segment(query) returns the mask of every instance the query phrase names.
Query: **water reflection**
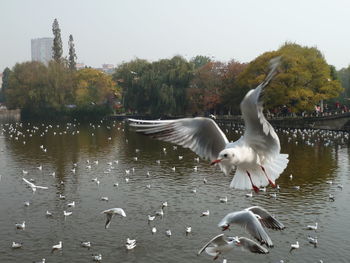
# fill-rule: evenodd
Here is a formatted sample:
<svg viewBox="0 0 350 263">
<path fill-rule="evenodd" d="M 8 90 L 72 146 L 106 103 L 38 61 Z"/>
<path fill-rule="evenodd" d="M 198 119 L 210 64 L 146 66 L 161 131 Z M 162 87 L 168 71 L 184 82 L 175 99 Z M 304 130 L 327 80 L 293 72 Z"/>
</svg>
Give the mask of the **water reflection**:
<svg viewBox="0 0 350 263">
<path fill-rule="evenodd" d="M 105 262 L 115 262 L 116 258 L 124 262 L 211 262 L 209 257 L 197 257 L 196 252 L 208 239 L 221 232 L 215 225 L 226 213 L 259 204 L 271 211 L 288 227 L 282 232 L 268 231 L 275 245 L 268 256 L 254 255 L 235 250 L 227 256 L 229 263 L 240 258 L 246 262 L 278 262 L 281 258 L 288 262 L 316 262 L 320 259 L 336 262 L 345 262 L 342 254 L 348 253 L 344 245 L 350 232 L 346 226 L 350 213 L 348 205 L 349 186 L 349 148 L 345 147 L 348 142 L 325 145 L 328 139 L 322 133 L 292 136 L 290 131 L 279 131 L 282 151 L 289 154 L 290 161 L 288 167 L 278 180 L 280 191 L 270 188 L 250 198 L 245 197 L 246 191 L 239 191 L 228 188 L 231 179 L 204 161 L 195 161 L 196 155 L 188 150 L 148 138 L 128 130 L 123 123 L 103 121 L 89 124 L 77 123 L 3 123 L 0 127 L 0 173 L 2 177 L 0 185 L 0 230 L 4 237 L 0 242 L 0 257 L 6 262 L 35 261 L 45 256 L 49 262 L 88 262 L 92 260 L 91 253 L 102 253 Z M 110 207 L 124 207 L 127 214 L 126 220 L 114 218 L 110 230 L 104 231 L 105 218 L 99 212 Z M 155 212 L 163 201 L 168 201 L 169 205 L 162 220 L 157 219 L 154 223 L 158 230 L 156 235 L 151 235 L 151 226 L 147 222 L 147 215 Z M 33 195 L 22 182 L 22 170 L 28 170 L 26 177 L 35 179 L 38 184 L 50 186 L 48 191 L 43 190 Z M 305 226 L 318 221 L 320 228 L 317 233 L 320 245 L 316 249 L 308 245 L 307 234 L 316 235 L 305 230 Z M 223 126 L 230 140 L 238 139 L 243 131 L 241 126 Z M 137 238 L 137 247 L 131 252 L 125 252 L 124 244 L 127 237 Z M 74 200 L 77 204 L 71 216 L 64 220 L 63 210 L 67 210 L 67 203 Z M 50 247 L 63 239 L 63 253 L 50 255 Z M 14 223 L 26 219 L 29 228 L 22 232 L 14 230 Z M 8 248 L 12 241 L 23 241 L 25 249 L 17 251 Z M 91 240 L 94 249 L 88 252 L 80 247 L 80 240 Z M 298 239 L 303 247 L 290 255 L 288 247 Z M 192 226 L 193 234 L 185 237 L 185 228 L 188 224 Z M 233 229 L 231 235 L 247 235 L 243 230 Z M 210 209 L 210 217 L 200 218 L 201 212 Z M 174 234 L 170 239 L 165 236 L 165 230 L 170 228 Z M 227 204 L 220 203 L 218 199 L 225 196 L 229 199 Z M 45 218 L 46 209 L 53 212 L 53 218 Z M 22 203 L 28 199 L 32 204 L 25 209 Z M 100 201 L 101 196 L 109 196 L 109 202 Z M 336 198 L 332 203 L 328 197 L 331 192 Z M 59 194 L 66 196 L 66 200 L 59 200 Z M 95 177 L 100 181 L 99 185 L 92 181 Z M 343 190 L 337 187 L 340 183 L 344 186 Z M 276 193 L 276 198 L 272 197 L 270 193 Z M 43 164 L 43 170 L 36 169 Z M 333 142 L 343 139 L 336 137 Z M 76 172 L 72 171 L 76 162 Z M 54 171 L 56 176 L 50 176 Z"/>
</svg>

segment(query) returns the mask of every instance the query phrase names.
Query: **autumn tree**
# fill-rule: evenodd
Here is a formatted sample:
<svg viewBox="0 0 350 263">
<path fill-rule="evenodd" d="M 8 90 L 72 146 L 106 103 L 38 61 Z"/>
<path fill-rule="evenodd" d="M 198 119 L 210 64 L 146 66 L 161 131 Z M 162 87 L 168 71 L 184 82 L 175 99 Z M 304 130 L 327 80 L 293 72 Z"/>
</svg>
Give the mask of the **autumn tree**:
<svg viewBox="0 0 350 263">
<path fill-rule="evenodd" d="M 76 70 L 76 61 L 77 57 L 76 55 L 75 48 L 73 40 L 73 36 L 71 34 L 69 37 L 68 45 L 69 49 L 68 66 L 70 70 Z"/>
<path fill-rule="evenodd" d="M 57 19 L 55 18 L 52 26 L 52 30 L 54 37 L 52 50 L 53 52 L 53 59 L 58 63 L 60 63 L 62 58 L 63 51 L 62 46 L 61 32 Z"/>
<path fill-rule="evenodd" d="M 265 77 L 269 70 L 269 62 L 273 57 L 281 56 L 281 63 L 279 67 L 279 72 L 267 88 L 265 94 L 265 104 L 267 109 L 272 109 L 285 105 L 293 111 L 298 112 L 306 110 L 312 110 L 320 101 L 338 96 L 342 90 L 341 86 L 338 80 L 333 80 L 331 76 L 331 71 L 322 54 L 317 48 L 303 47 L 293 43 L 285 43 L 278 51 L 267 52 L 258 57 L 248 65 L 244 72 L 239 76 L 238 81 L 240 87 L 238 92 L 231 98 L 233 107 L 237 107 L 248 90 L 256 87 Z"/>
<path fill-rule="evenodd" d="M 225 65 L 220 62 L 209 62 L 197 69 L 195 73 L 190 86 L 187 91 L 188 109 L 191 113 L 200 113 L 204 112 L 215 111 L 221 102 L 220 94 L 222 87 L 222 77 L 224 73 L 224 69 Z"/>
<path fill-rule="evenodd" d="M 76 72 L 76 80 L 77 80 L 75 92 L 75 101 L 78 107 L 83 107 L 88 105 L 92 105 L 107 104 L 109 99 L 115 95 L 117 91 L 115 83 L 110 75 L 104 73 L 98 70 L 90 68 L 86 68 Z"/>
</svg>

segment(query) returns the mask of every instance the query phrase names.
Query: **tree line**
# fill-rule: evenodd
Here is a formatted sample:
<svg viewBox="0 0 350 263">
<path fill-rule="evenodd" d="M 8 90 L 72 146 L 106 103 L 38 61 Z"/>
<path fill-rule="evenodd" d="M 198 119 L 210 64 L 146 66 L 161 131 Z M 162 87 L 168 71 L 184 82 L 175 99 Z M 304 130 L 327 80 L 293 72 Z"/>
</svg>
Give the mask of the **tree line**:
<svg viewBox="0 0 350 263">
<path fill-rule="evenodd" d="M 72 35 L 69 36 L 68 47 L 69 45 L 69 54 L 68 59 L 62 57 L 63 53 L 62 47 L 61 32 L 57 19 L 55 19 L 52 26 L 52 29 L 54 37 L 52 51 L 52 60 L 46 65 L 40 62 L 34 61 L 21 63 L 17 63 L 12 69 L 6 68 L 3 73 L 3 80 L 1 93 L 2 99 L 6 104 L 9 109 L 17 108 L 21 109 L 22 115 L 30 117 L 54 117 L 58 115 L 70 115 L 76 117 L 86 116 L 90 117 L 102 115 L 105 115 L 111 112 L 111 103 L 118 94 L 118 88 L 110 75 L 107 75 L 100 71 L 92 68 L 87 68 L 77 71 L 76 68 L 76 54 Z"/>
<path fill-rule="evenodd" d="M 65 113 L 69 111 L 75 111 L 92 114 L 102 108 L 107 109 L 103 114 L 110 113 L 111 102 L 117 98 L 120 102 L 118 109 L 121 112 L 153 115 L 153 117 L 216 114 L 240 114 L 239 105 L 248 90 L 256 87 L 265 77 L 269 70 L 268 64 L 273 57 L 281 56 L 281 61 L 277 74 L 264 93 L 265 110 L 276 112 L 286 107 L 290 112 L 299 113 L 313 110 L 322 99 L 325 103 L 340 100 L 346 102 L 345 98 L 349 96 L 350 84 L 350 69 L 345 69 L 337 72 L 332 65 L 328 65 L 322 53 L 316 47 L 307 47 L 292 43 L 285 43 L 277 50 L 264 53 L 249 63 L 243 63 L 233 60 L 226 62 L 215 61 L 208 57 L 200 55 L 188 60 L 179 55 L 168 59 L 162 59 L 152 62 L 138 58 L 131 61 L 120 64 L 112 75 L 108 75 L 95 69 L 87 68 L 80 70 L 75 69 L 76 57 L 72 34 L 69 38 L 69 59 L 62 58 L 62 43 L 58 23 L 56 19 L 53 24 L 54 43 L 53 48 L 53 59 L 47 66 L 38 62 L 28 62 L 17 64 L 11 69 L 5 69 L 3 76 L 3 85 L 2 94 L 9 108 L 20 108 L 25 112 L 47 114 L 50 110 L 56 113 Z"/>
<path fill-rule="evenodd" d="M 325 101 L 337 98 L 344 90 L 334 67 L 327 64 L 325 58 L 317 48 L 304 47 L 294 43 L 285 43 L 278 50 L 264 53 L 248 64 L 238 62 L 234 60 L 225 63 L 212 60 L 208 57 L 198 56 L 189 61 L 179 55 L 169 59 L 162 59 L 152 63 L 145 60 L 137 59 L 119 65 L 112 77 L 121 88 L 123 105 L 126 111 L 136 113 L 148 113 L 154 116 L 170 115 L 168 116 L 207 114 L 211 113 L 226 114 L 240 114 L 239 106 L 242 99 L 249 90 L 256 87 L 265 77 L 269 70 L 268 64 L 273 57 L 281 56 L 281 62 L 277 75 L 265 91 L 265 109 L 278 112 L 281 108 L 287 108 L 290 112 L 299 113 L 307 111 L 313 111 L 315 107 L 321 100 Z"/>
</svg>

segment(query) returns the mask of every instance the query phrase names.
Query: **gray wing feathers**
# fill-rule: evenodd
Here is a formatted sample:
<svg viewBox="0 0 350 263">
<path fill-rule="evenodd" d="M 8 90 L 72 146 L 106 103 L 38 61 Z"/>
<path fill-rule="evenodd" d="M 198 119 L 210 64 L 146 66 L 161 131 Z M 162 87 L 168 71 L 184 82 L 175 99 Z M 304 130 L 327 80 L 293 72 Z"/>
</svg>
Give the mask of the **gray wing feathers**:
<svg viewBox="0 0 350 263">
<path fill-rule="evenodd" d="M 224 218 L 219 224 L 219 226 L 224 222 L 229 222 L 227 223 L 232 224 L 234 223 L 239 225 L 245 229 L 248 232 L 256 239 L 263 244 L 265 244 L 270 247 L 274 247 L 272 241 L 264 229 L 259 221 L 253 213 L 249 211 L 240 211 L 238 212 L 234 212 L 227 215 Z"/>
<path fill-rule="evenodd" d="M 257 206 L 254 206 L 247 209 L 255 214 L 259 215 L 261 218 L 261 220 L 260 220 L 265 227 L 276 230 L 283 230 L 285 227 L 282 223 L 272 216 L 268 211 L 261 207 Z"/>
<path fill-rule="evenodd" d="M 253 253 L 266 254 L 270 252 L 264 247 L 252 240 L 245 237 L 241 237 L 238 239 L 241 244 L 241 246 Z"/>
<path fill-rule="evenodd" d="M 269 73 L 263 82 L 257 87 L 249 91 L 241 102 L 240 106 L 245 125 L 246 130 L 244 135 L 249 145 L 255 149 L 259 153 L 263 155 L 267 153 L 269 154 L 279 153 L 280 149 L 280 145 L 278 137 L 270 123 L 266 119 L 263 113 L 263 107 L 261 97 L 264 89 L 269 83 L 273 77 L 276 73 L 276 70 L 279 64 L 279 58 L 274 58 L 276 59 L 271 60 L 271 69 Z"/>
<path fill-rule="evenodd" d="M 225 135 L 212 119 L 199 117 L 197 118 L 187 118 L 175 120 L 157 121 L 146 121 L 133 119 L 129 119 L 130 126 L 135 127 L 137 132 L 139 132 L 157 139 L 173 143 L 190 149 L 202 158 L 210 160 L 215 160 L 221 150 L 223 150 L 228 142 L 228 140 Z"/>
<path fill-rule="evenodd" d="M 216 246 L 226 245 L 227 242 L 225 241 L 224 234 L 219 234 L 221 235 L 218 235 L 213 238 L 200 249 L 197 254 L 200 255 L 207 247 L 211 245 Z"/>
<path fill-rule="evenodd" d="M 111 222 L 113 214 L 107 213 L 106 216 L 107 220 L 106 218 L 105 228 L 107 229 L 109 226 Z"/>
</svg>

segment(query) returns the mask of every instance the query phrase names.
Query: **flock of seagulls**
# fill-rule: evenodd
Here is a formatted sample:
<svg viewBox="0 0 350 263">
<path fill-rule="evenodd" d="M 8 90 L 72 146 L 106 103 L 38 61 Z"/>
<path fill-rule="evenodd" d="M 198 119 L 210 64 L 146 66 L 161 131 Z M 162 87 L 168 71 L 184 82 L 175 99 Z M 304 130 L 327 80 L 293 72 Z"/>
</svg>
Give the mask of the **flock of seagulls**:
<svg viewBox="0 0 350 263">
<path fill-rule="evenodd" d="M 284 230 L 284 225 L 266 210 L 262 207 L 254 206 L 240 211 L 230 212 L 218 223 L 219 230 L 227 230 L 240 226 L 250 237 L 218 234 L 208 242 L 199 250 L 197 254 L 201 254 L 205 252 L 210 256 L 215 259 L 223 255 L 229 255 L 230 251 L 237 248 L 249 252 L 259 254 L 268 254 L 274 245 L 268 233 L 265 228 L 280 230 Z M 157 235 L 159 232 L 155 223 L 156 220 L 161 220 L 166 214 L 166 209 L 168 206 L 168 202 L 160 202 L 159 209 L 145 216 L 147 221 L 150 226 L 150 235 Z M 25 186 L 30 189 L 33 195 L 40 195 L 47 191 L 51 191 L 52 187 L 39 185 L 34 180 L 30 178 L 31 173 L 27 170 L 23 170 L 21 179 Z M 108 230 L 111 226 L 111 221 L 113 217 L 118 216 L 119 220 L 125 221 L 127 209 L 123 208 L 111 208 L 99 212 L 107 217 L 104 226 Z M 60 251 L 64 250 L 63 241 L 57 241 L 57 243 L 52 245 L 51 251 L 53 255 L 59 255 Z M 125 243 L 125 249 L 128 251 L 137 248 L 135 239 L 128 239 Z M 93 161 L 86 160 L 86 169 L 92 172 L 94 168 L 101 164 L 97 160 Z M 113 166 L 119 165 L 120 161 L 116 160 L 111 162 L 107 162 L 105 172 L 110 174 L 113 170 Z M 132 167 L 124 171 L 124 178 L 128 178 L 132 179 L 135 173 L 135 168 Z M 317 236 L 307 235 L 306 241 L 316 247 L 318 243 Z M 290 244 L 290 252 L 292 253 L 300 248 L 301 245 L 298 240 Z M 278 184 L 275 188 L 271 187 L 274 192 L 269 192 L 267 196 L 271 198 L 276 198 L 280 189 Z M 184 226 L 184 236 L 191 238 L 193 230 L 192 226 Z M 10 248 L 17 249 L 25 247 L 24 242 L 13 241 Z M 102 253 L 96 253 L 91 255 L 91 261 L 102 262 Z M 90 250 L 93 246 L 92 241 L 82 241 L 80 246 Z M 67 209 L 74 209 L 77 205 L 76 201 L 71 200 L 65 204 Z M 217 203 L 227 204 L 231 200 L 226 196 L 219 197 Z M 162 233 L 171 240 L 174 234 L 170 227 Z M 15 225 L 16 229 L 26 231 L 26 222 L 24 221 Z M 318 222 L 304 227 L 310 231 L 317 231 L 318 227 Z M 91 179 L 91 183 L 96 184 L 96 187 L 100 187 L 101 176 L 98 176 Z M 334 185 L 338 190 L 343 190 L 343 185 L 335 185 L 334 181 L 329 180 L 325 184 Z M 252 198 L 256 195 L 253 188 L 251 192 L 241 193 L 248 198 Z M 210 210 L 205 210 L 198 217 L 211 217 Z M 64 218 L 72 216 L 73 211 L 62 210 Z M 75 163 L 74 162 L 72 174 L 76 173 L 76 169 L 85 169 Z M 269 191 L 270 187 L 259 187 L 259 192 L 263 193 Z M 60 200 L 65 200 L 66 196 L 60 192 L 57 197 Z M 145 177 L 148 178 L 154 176 L 150 171 L 145 171 Z M 211 183 L 207 178 L 202 178 L 203 185 L 207 185 Z M 108 196 L 101 196 L 99 200 L 109 202 Z M 46 211 L 46 216 L 51 217 L 56 216 L 51 211 Z M 40 165 L 36 168 L 41 174 L 44 169 L 43 165 Z M 113 187 L 119 189 L 121 182 L 114 182 Z M 197 195 L 197 188 L 192 188 L 192 194 Z M 198 240 L 198 246 L 202 245 L 206 240 Z M 289 180 L 293 181 L 296 176 L 290 175 Z M 50 176 L 56 177 L 55 172 L 49 172 Z M 197 164 L 200 160 L 196 157 L 193 162 Z M 193 172 L 198 173 L 199 169 L 197 165 Z M 148 187 L 146 183 L 145 189 L 152 190 L 152 186 Z M 185 157 L 180 155 L 179 161 L 183 161 Z M 134 162 L 140 162 L 140 158 L 136 159 L 132 158 Z M 139 153 L 141 149 L 135 149 L 135 154 Z M 160 164 L 162 160 L 156 160 L 155 163 Z M 45 262 L 46 258 L 42 258 L 42 260 L 37 262 Z M 64 185 L 64 182 L 59 182 L 58 185 Z M 222 262 L 228 262 L 225 257 Z M 335 200 L 334 194 L 332 195 L 333 202 Z M 169 151 L 162 149 L 162 152 Z M 45 147 L 48 151 L 51 149 Z M 177 147 L 172 149 L 176 151 Z"/>
<path fill-rule="evenodd" d="M 276 181 L 288 165 L 288 155 L 280 152 L 280 143 L 276 132 L 267 121 L 262 113 L 262 107 L 261 94 L 275 74 L 279 62 L 273 61 L 271 70 L 266 79 L 255 89 L 248 92 L 241 105 L 242 114 L 245 122 L 245 128 L 243 133 L 243 127 L 235 127 L 234 132 L 244 135 L 240 139 L 230 143 L 223 131 L 212 119 L 202 118 L 173 120 L 169 121 L 146 121 L 132 119 L 128 121 L 137 131 L 158 139 L 174 143 L 190 149 L 199 156 L 210 161 L 211 165 L 217 165 L 225 175 L 229 176 L 235 171 L 230 187 L 245 190 L 242 194 L 249 198 L 272 189 L 266 196 L 277 200 L 280 187 Z M 197 240 L 198 247 L 203 246 L 196 255 L 200 255 L 204 252 L 216 260 L 222 255 L 228 255 L 233 249 L 237 248 L 256 254 L 268 254 L 274 246 L 267 229 L 283 231 L 286 227 L 277 217 L 260 206 L 252 206 L 239 211 L 232 211 L 232 207 L 226 206 L 227 213 L 217 224 L 218 229 L 222 231 L 239 229 L 245 231 L 250 237 L 220 234 L 216 233 L 214 237 L 204 244 L 205 240 Z M 44 137 L 50 132 L 54 136 L 62 136 L 68 134 L 74 136 L 80 133 L 78 123 L 68 123 L 64 126 L 56 125 L 33 125 L 24 127 L 22 123 L 2 125 L 2 134 L 25 145 L 35 136 Z M 348 139 L 348 134 L 320 131 L 293 129 L 277 130 L 289 137 L 288 142 L 300 143 L 299 138 L 309 146 L 314 146 L 320 142 L 326 147 L 335 143 L 332 137 L 344 144 Z M 114 207 L 98 212 L 106 216 L 104 226 L 101 218 L 101 231 L 109 231 L 115 226 L 111 222 L 113 217 L 125 224 L 132 224 L 133 216 L 126 215 L 128 207 Z M 159 232 L 156 223 L 167 216 L 168 202 L 164 201 L 159 203 L 159 209 L 144 216 L 150 230 L 150 238 Z M 29 178 L 30 172 L 21 168 L 22 184 L 31 189 L 33 196 L 51 191 L 54 187 L 37 185 L 34 179 Z M 97 160 L 86 160 L 85 168 L 75 162 L 70 172 L 75 175 L 80 168 L 93 173 L 94 168 L 102 164 Z M 64 221 L 68 217 L 74 217 L 72 210 L 79 206 L 73 199 L 66 203 L 67 210 L 62 210 Z M 196 226 L 185 224 L 182 235 L 189 239 L 195 239 L 196 231 Z M 135 238 L 128 238 L 124 245 L 127 252 L 143 244 Z M 52 245 L 51 252 L 52 256 L 61 255 L 64 249 L 62 241 L 57 241 Z M 135 173 L 135 167 L 125 169 L 124 178 L 126 184 L 133 183 L 133 177 Z M 107 162 L 103 176 L 113 173 L 115 166 L 120 165 L 118 160 Z M 208 209 L 197 215 L 202 221 L 217 215 Z M 163 233 L 170 241 L 176 233 L 168 225 Z M 89 181 L 99 189 L 103 177 L 98 175 Z M 318 242 L 317 236 L 307 235 L 307 242 L 317 247 Z M 25 243 L 13 241 L 10 248 L 18 250 L 25 247 Z M 89 251 L 93 246 L 92 241 L 81 241 L 79 245 Z M 26 231 L 26 221 L 14 224 L 17 231 Z M 91 255 L 91 261 L 102 262 L 102 253 L 95 253 Z M 295 239 L 295 243 L 290 243 L 290 253 L 300 248 L 299 241 Z M 217 202 L 225 205 L 230 201 L 227 195 L 218 198 Z M 318 222 L 311 225 L 306 225 L 305 230 L 318 231 Z M 101 203 L 109 205 L 110 200 L 109 196 L 99 196 Z M 38 147 L 43 154 L 47 154 L 51 149 L 43 144 Z M 100 128 L 103 122 L 96 124 L 89 123 L 89 127 L 94 130 Z M 62 193 L 58 193 L 57 200 L 66 200 L 66 196 Z M 157 177 L 147 170 L 144 178 Z M 152 184 L 145 184 L 145 191 L 152 191 Z M 119 189 L 121 181 L 112 183 L 115 189 Z M 141 162 L 139 156 L 134 156 L 131 162 Z M 40 164 L 36 168 L 41 174 L 45 168 Z M 53 217 L 58 216 L 47 210 L 46 217 Z M 116 123 L 106 125 L 107 130 L 116 127 Z M 176 165 L 168 168 L 173 173 L 177 172 Z M 192 188 L 191 195 L 198 195 L 197 188 Z M 329 201 L 336 201 L 334 194 L 329 194 Z M 178 161 L 184 161 L 186 157 L 178 154 Z M 165 156 L 170 149 L 163 148 L 161 152 Z M 199 171 L 198 164 L 192 170 L 195 174 Z M 202 178 L 204 186 L 209 184 L 208 179 Z M 197 164 L 201 161 L 197 156 L 192 162 Z M 55 187 L 63 186 L 65 182 L 61 180 Z M 91 138 L 97 136 L 95 131 L 90 133 Z M 141 149 L 135 148 L 135 155 L 139 154 Z M 50 176 L 57 177 L 56 172 L 51 171 Z M 25 207 L 31 206 L 31 202 L 25 201 Z M 343 190 L 343 185 L 337 185 L 338 190 Z M 155 160 L 156 164 L 160 165 L 162 160 Z M 300 186 L 295 185 L 295 190 L 300 190 Z M 173 151 L 177 151 L 177 146 L 173 145 Z M 46 258 L 42 258 L 40 262 L 45 263 Z M 112 137 L 108 137 L 106 141 L 112 141 Z M 332 186 L 333 180 L 326 183 Z M 222 262 L 228 262 L 225 257 Z M 117 126 L 118 130 L 124 128 Z M 54 129 L 60 127 L 60 131 Z M 292 174 L 289 179 L 293 180 Z"/>
</svg>

